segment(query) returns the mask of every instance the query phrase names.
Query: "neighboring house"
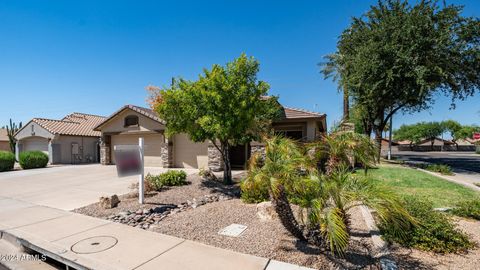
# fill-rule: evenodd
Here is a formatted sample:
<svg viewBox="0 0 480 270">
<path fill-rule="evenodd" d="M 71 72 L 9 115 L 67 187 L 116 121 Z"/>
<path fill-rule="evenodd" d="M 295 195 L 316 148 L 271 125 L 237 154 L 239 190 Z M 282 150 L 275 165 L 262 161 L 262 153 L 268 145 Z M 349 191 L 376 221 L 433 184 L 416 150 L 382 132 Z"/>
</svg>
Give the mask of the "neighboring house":
<svg viewBox="0 0 480 270">
<path fill-rule="evenodd" d="M 196 143 L 190 140 L 186 134 L 177 134 L 169 138 L 165 137 L 165 123 L 155 112 L 150 109 L 132 105 L 125 105 L 93 129 L 102 133 L 101 152 L 101 164 L 115 164 L 114 145 L 137 145 L 140 137 L 144 137 L 145 151 L 145 166 L 149 167 L 208 168 L 219 171 L 223 166 L 219 151 L 209 142 Z M 288 137 L 305 141 L 310 141 L 326 132 L 326 115 L 302 110 L 284 107 L 281 119 L 273 123 L 274 130 Z M 253 141 L 251 144 L 232 147 L 230 154 L 232 167 L 243 168 L 252 152 L 262 151 L 263 145 Z"/>
<path fill-rule="evenodd" d="M 105 120 L 106 117 L 81 113 L 72 113 L 59 120 L 39 118 L 34 118 L 16 132 L 15 137 L 17 140 L 16 153 L 18 159 L 18 154 L 24 151 L 31 151 L 35 150 L 42 151 L 49 155 L 49 164 L 67 164 L 90 163 L 99 162 L 100 156 L 100 139 L 101 133 L 92 129 Z"/>
<path fill-rule="evenodd" d="M 6 129 L 0 128 L 0 151 L 11 151 L 10 147 L 9 140 Z"/>
</svg>

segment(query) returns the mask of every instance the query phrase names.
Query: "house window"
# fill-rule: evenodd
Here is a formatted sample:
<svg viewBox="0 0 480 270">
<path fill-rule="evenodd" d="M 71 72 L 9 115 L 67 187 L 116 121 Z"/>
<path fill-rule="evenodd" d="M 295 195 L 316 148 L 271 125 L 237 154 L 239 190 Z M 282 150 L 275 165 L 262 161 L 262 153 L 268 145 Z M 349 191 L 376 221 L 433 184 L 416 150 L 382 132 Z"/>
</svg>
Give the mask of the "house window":
<svg viewBox="0 0 480 270">
<path fill-rule="evenodd" d="M 303 138 L 303 133 L 300 129 L 300 131 L 294 130 L 289 130 L 287 131 L 275 131 L 276 134 L 279 135 L 295 140 L 302 140 Z"/>
<path fill-rule="evenodd" d="M 137 126 L 139 125 L 139 121 L 138 116 L 132 115 L 128 115 L 130 116 L 125 117 L 124 122 L 124 126 L 127 127 L 132 127 Z"/>
</svg>

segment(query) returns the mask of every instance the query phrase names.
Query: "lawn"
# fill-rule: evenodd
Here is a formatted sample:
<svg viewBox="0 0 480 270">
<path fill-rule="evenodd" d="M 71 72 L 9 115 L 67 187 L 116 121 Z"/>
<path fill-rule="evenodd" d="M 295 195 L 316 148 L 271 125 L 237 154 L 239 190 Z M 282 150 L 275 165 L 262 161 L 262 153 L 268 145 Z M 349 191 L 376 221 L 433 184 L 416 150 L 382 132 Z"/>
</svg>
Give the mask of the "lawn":
<svg viewBox="0 0 480 270">
<path fill-rule="evenodd" d="M 397 166 L 384 165 L 376 169 L 369 170 L 369 175 L 379 185 L 389 187 L 396 191 L 401 196 L 408 196 L 412 195 L 426 197 L 434 203 L 434 207 L 453 207 L 458 201 L 480 198 L 480 193 L 463 186 L 414 169 Z"/>
</svg>

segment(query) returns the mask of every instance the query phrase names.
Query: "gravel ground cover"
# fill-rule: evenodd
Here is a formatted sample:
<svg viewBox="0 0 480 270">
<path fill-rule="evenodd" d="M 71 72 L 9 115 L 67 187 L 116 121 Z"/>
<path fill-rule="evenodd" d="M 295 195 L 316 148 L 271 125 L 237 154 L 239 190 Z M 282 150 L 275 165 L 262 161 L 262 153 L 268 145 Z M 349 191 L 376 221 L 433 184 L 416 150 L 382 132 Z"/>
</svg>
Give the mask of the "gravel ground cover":
<svg viewBox="0 0 480 270">
<path fill-rule="evenodd" d="M 256 204 L 244 204 L 239 198 L 238 184 L 226 187 L 220 182 L 204 180 L 197 175 L 188 175 L 189 185 L 171 188 L 149 194 L 146 198 L 146 204 L 140 206 L 135 193 L 119 196 L 121 201 L 117 207 L 112 209 L 104 209 L 97 203 L 74 210 L 74 212 L 120 222 L 125 212 L 137 219 L 139 214 L 145 216 L 146 222 L 140 222 L 130 221 L 129 225 L 208 244 L 214 246 L 227 249 L 318 269 L 379 269 L 376 260 L 370 257 L 371 239 L 364 221 L 359 209 L 355 208 L 350 212 L 352 219 L 352 236 L 348 250 L 343 258 L 334 257 L 316 247 L 298 241 L 287 233 L 278 219 L 262 220 L 257 216 Z M 234 223 L 248 226 L 246 230 L 238 237 L 223 236 L 218 234 L 219 230 Z M 152 209 L 167 206 L 178 206 L 170 214 L 160 217 L 152 213 Z M 192 208 L 192 202 L 199 202 L 211 196 L 221 199 L 209 200 Z M 153 221 L 147 226 L 142 226 L 150 221 L 149 216 Z M 236 181 L 242 177 L 238 174 Z"/>
<path fill-rule="evenodd" d="M 425 252 L 414 249 L 410 249 L 399 247 L 395 245 L 392 247 L 392 251 L 401 269 L 451 269 L 474 270 L 480 268 L 480 248 L 476 248 L 468 251 L 469 252 L 458 254 L 437 254 L 430 252 Z M 473 241 L 480 244 L 480 221 L 463 219 L 464 218 L 456 218 L 456 222 L 459 229 L 460 229 L 469 235 Z"/>
</svg>

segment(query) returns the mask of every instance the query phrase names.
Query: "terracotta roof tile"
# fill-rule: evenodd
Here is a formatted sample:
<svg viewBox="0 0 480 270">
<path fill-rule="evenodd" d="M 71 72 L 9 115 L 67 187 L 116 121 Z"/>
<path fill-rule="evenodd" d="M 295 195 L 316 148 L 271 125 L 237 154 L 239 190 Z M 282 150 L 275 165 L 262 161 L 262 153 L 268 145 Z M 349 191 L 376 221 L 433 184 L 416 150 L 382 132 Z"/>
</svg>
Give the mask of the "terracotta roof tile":
<svg viewBox="0 0 480 270">
<path fill-rule="evenodd" d="M 286 119 L 290 119 L 309 118 L 318 118 L 325 117 L 325 114 L 318 113 L 305 110 L 296 108 L 284 107 L 283 106 L 284 112 L 284 116 Z"/>
<path fill-rule="evenodd" d="M 101 132 L 97 131 L 94 131 L 94 127 L 103 122 L 106 118 L 102 116 L 80 113 L 73 113 L 66 116 L 61 120 L 57 120 L 40 118 L 35 118 L 31 120 L 44 128 L 53 134 L 65 135 L 80 136 L 101 136 Z"/>
</svg>

